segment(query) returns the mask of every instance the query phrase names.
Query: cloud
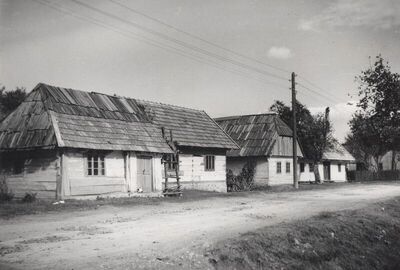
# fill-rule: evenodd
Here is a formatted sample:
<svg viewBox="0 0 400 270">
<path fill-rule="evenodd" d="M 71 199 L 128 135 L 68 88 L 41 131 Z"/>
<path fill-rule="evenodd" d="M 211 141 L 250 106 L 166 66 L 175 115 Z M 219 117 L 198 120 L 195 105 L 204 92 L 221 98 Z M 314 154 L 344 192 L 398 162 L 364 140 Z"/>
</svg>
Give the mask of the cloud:
<svg viewBox="0 0 400 270">
<path fill-rule="evenodd" d="M 290 49 L 286 47 L 276 47 L 274 46 L 270 48 L 268 52 L 268 57 L 272 58 L 281 59 L 287 59 L 292 57 L 293 55 Z"/>
<path fill-rule="evenodd" d="M 315 27 L 314 24 L 316 23 L 310 20 L 302 20 L 304 19 L 300 20 L 299 27 L 297 27 L 301 30 L 306 31 L 315 31 Z"/>
<path fill-rule="evenodd" d="M 325 27 L 333 28 L 348 27 L 364 27 L 375 30 L 390 29 L 397 29 L 400 25 L 400 1 L 396 0 L 383 0 L 379 1 L 373 0 L 355 0 L 351 1 L 345 0 L 337 0 L 319 14 L 309 19 L 300 20 L 298 27 L 300 30 L 307 31 L 318 31 L 318 29 Z"/>
</svg>

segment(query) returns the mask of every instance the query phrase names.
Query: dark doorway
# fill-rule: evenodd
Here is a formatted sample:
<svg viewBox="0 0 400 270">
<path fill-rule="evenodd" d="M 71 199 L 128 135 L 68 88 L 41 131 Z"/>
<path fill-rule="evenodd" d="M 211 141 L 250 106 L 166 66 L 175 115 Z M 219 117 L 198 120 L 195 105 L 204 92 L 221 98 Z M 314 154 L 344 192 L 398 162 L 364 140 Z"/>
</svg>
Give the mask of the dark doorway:
<svg viewBox="0 0 400 270">
<path fill-rule="evenodd" d="M 330 163 L 331 162 L 325 162 L 323 163 L 324 173 L 324 180 L 326 181 L 330 181 L 331 179 Z"/>
</svg>

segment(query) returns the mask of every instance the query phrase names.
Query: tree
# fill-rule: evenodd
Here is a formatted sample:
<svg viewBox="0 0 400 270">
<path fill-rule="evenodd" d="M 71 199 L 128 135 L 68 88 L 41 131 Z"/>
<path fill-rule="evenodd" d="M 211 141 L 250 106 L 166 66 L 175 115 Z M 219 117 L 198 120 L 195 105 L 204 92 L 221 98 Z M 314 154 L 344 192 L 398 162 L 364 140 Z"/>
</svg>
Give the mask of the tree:
<svg viewBox="0 0 400 270">
<path fill-rule="evenodd" d="M 3 87 L 0 87 L 0 121 L 4 119 L 7 115 L 16 109 L 25 99 L 27 95 L 26 90 L 24 87 L 16 87 L 16 89 L 12 90 L 6 90 L 5 86 L 1 86 Z"/>
<path fill-rule="evenodd" d="M 317 165 L 322 161 L 323 153 L 333 148 L 336 142 L 332 135 L 333 130 L 332 125 L 329 119 L 329 107 L 324 114 L 312 115 L 305 105 L 304 105 L 297 101 L 296 110 L 296 118 L 298 134 L 298 139 L 304 154 L 307 159 L 312 160 L 314 168 L 318 168 Z M 293 124 L 292 112 L 292 108 L 286 105 L 281 101 L 276 101 L 270 108 L 270 110 L 276 112 L 282 120 L 292 128 Z M 316 182 L 320 182 L 321 180 L 318 169 L 314 169 L 314 173 Z"/>
<path fill-rule="evenodd" d="M 370 163 L 371 154 L 370 151 L 372 150 L 366 151 L 369 149 L 364 149 L 362 145 L 361 146 L 360 141 L 356 136 L 352 134 L 348 134 L 345 139 L 344 147 L 350 152 L 357 161 L 357 164 L 362 164 L 362 168 L 368 170 L 371 164 Z"/>
<path fill-rule="evenodd" d="M 385 62 L 381 55 L 377 55 L 374 65 L 361 72 L 361 74 L 355 78 L 359 85 L 358 90 L 358 95 L 360 99 L 357 105 L 358 109 L 349 123 L 351 131 L 351 139 L 357 140 L 360 149 L 367 155 L 374 159 L 376 171 L 380 169 L 378 165 L 380 157 L 389 151 L 393 150 L 398 151 L 400 147 L 400 75 L 392 72 L 388 62 Z"/>
</svg>

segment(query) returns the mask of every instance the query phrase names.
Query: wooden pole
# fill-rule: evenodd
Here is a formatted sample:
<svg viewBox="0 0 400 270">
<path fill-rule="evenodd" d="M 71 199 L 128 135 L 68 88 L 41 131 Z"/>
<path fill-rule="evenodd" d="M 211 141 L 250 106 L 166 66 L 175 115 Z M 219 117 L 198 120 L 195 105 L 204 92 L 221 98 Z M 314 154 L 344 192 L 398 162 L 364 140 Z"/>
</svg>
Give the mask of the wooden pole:
<svg viewBox="0 0 400 270">
<path fill-rule="evenodd" d="M 292 140 L 293 146 L 293 185 L 295 189 L 298 189 L 298 185 L 297 164 L 297 130 L 296 109 L 296 97 L 295 82 L 295 78 L 296 76 L 294 72 L 292 72 L 291 79 L 292 87 L 291 85 L 292 95 L 292 103 L 293 123 L 293 136 Z"/>
</svg>

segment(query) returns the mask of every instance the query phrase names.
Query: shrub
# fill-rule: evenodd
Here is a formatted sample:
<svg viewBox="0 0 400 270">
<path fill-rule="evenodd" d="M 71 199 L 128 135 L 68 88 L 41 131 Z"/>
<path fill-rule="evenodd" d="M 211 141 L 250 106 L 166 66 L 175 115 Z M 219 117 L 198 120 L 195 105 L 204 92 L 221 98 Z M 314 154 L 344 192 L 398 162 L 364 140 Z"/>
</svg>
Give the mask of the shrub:
<svg viewBox="0 0 400 270">
<path fill-rule="evenodd" d="M 3 177 L 0 182 L 0 202 L 9 201 L 11 201 L 14 197 L 14 195 L 10 189 L 9 191 L 5 178 Z"/>
<path fill-rule="evenodd" d="M 255 162 L 251 160 L 246 163 L 242 169 L 242 170 L 239 175 L 234 175 L 232 171 L 233 170 L 228 170 L 227 173 L 227 184 L 228 192 L 237 191 L 241 191 L 250 190 L 252 189 L 254 185 L 255 163 Z"/>
<path fill-rule="evenodd" d="M 29 192 L 25 193 L 25 195 L 22 200 L 22 202 L 29 203 L 36 201 L 36 197 L 37 193 L 32 193 Z"/>
<path fill-rule="evenodd" d="M 98 201 L 104 201 L 105 199 L 105 198 L 101 196 L 97 196 L 96 199 Z"/>
</svg>

